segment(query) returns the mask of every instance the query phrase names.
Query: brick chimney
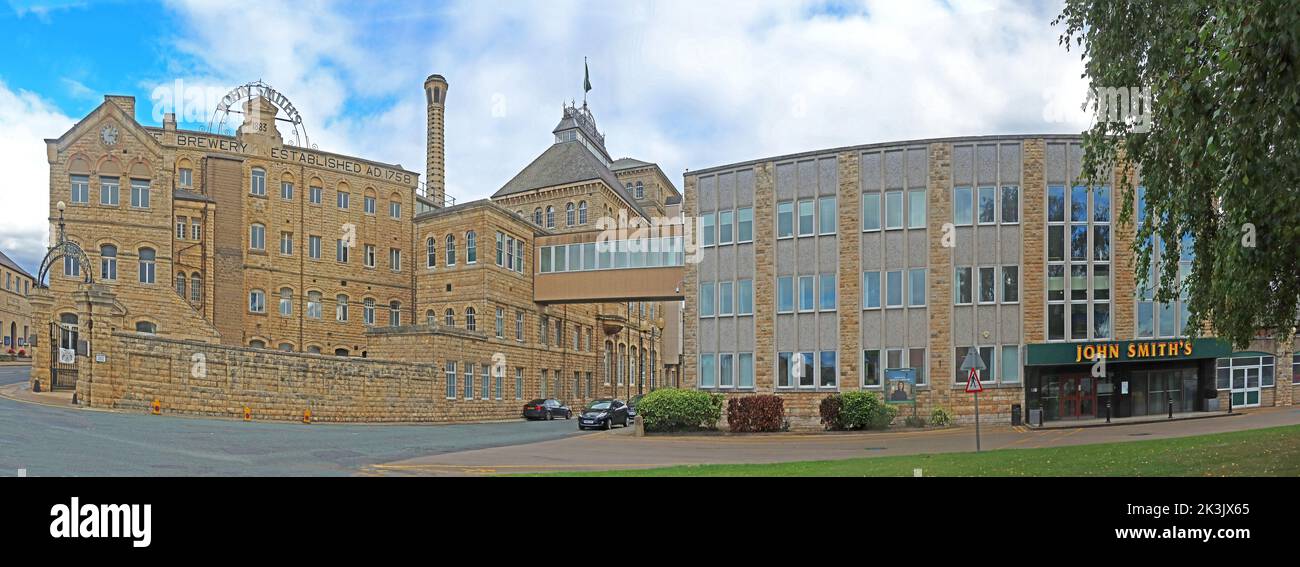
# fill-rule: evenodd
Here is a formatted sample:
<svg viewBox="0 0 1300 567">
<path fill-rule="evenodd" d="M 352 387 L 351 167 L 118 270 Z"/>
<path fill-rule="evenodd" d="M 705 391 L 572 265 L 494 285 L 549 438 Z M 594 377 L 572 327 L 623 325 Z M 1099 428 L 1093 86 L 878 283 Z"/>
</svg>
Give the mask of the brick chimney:
<svg viewBox="0 0 1300 567">
<path fill-rule="evenodd" d="M 426 176 L 427 196 L 437 208 L 445 205 L 445 155 L 444 132 L 444 108 L 448 87 L 447 81 L 440 75 L 435 74 L 428 77 L 424 84 L 427 106 L 427 149 Z"/>
</svg>

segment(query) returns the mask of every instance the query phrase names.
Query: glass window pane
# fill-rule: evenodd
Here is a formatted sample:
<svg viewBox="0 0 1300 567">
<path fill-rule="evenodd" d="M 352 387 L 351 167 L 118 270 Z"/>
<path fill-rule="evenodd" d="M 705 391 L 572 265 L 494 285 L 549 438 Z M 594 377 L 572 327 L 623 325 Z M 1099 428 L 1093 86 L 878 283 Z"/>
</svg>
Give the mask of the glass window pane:
<svg viewBox="0 0 1300 567">
<path fill-rule="evenodd" d="M 799 311 L 812 311 L 814 308 L 814 300 L 815 294 L 814 289 L 815 279 L 811 276 L 801 276 L 799 279 Z"/>
<path fill-rule="evenodd" d="M 972 221 L 972 191 L 970 187 L 958 187 L 954 189 L 954 200 L 953 204 L 954 214 L 954 224 L 959 225 L 969 225 Z"/>
<path fill-rule="evenodd" d="M 1109 261 L 1110 257 L 1110 237 L 1109 226 L 1094 226 L 1093 243 L 1093 259 L 1096 261 Z"/>
<path fill-rule="evenodd" d="M 1018 302 L 1018 266 L 1002 266 L 1002 301 L 1005 303 L 1014 303 Z"/>
<path fill-rule="evenodd" d="M 1088 303 L 1075 303 L 1071 305 L 1071 320 L 1070 324 L 1071 330 L 1071 339 L 1075 340 L 1088 338 Z"/>
<path fill-rule="evenodd" d="M 799 217 L 799 235 L 802 236 L 814 235 L 814 202 L 810 200 L 806 201 L 801 201 L 798 203 Z"/>
<path fill-rule="evenodd" d="M 699 304 L 699 309 L 701 317 L 709 317 L 714 315 L 714 303 L 716 299 L 714 285 L 714 283 L 702 283 L 700 287 Z"/>
<path fill-rule="evenodd" d="M 1111 213 L 1110 198 L 1110 186 L 1102 186 L 1094 189 L 1093 194 L 1093 203 L 1094 213 L 1093 218 L 1094 222 L 1109 222 Z"/>
<path fill-rule="evenodd" d="M 837 383 L 837 370 L 836 357 L 837 353 L 833 351 L 829 351 L 820 353 L 821 358 L 820 363 L 820 380 L 819 385 L 822 387 L 834 387 Z"/>
<path fill-rule="evenodd" d="M 1071 191 L 1070 218 L 1071 221 L 1086 221 L 1088 218 L 1088 210 L 1087 206 L 1088 198 L 1088 191 L 1087 187 L 1081 186 L 1074 186 Z"/>
<path fill-rule="evenodd" d="M 1137 304 L 1137 324 L 1139 337 L 1149 338 L 1154 336 L 1154 304 L 1150 301 L 1142 301 Z"/>
<path fill-rule="evenodd" d="M 1015 383 L 1020 381 L 1019 356 L 1018 346 L 1014 345 L 1006 345 L 1001 347 L 1001 381 L 1004 383 Z"/>
<path fill-rule="evenodd" d="M 995 293 L 996 289 L 995 271 L 993 267 L 981 267 L 979 270 L 979 303 L 992 303 L 996 301 Z"/>
<path fill-rule="evenodd" d="M 878 230 L 881 226 L 881 216 L 880 203 L 881 195 L 878 193 L 867 193 L 863 195 L 863 206 L 862 217 L 864 230 Z"/>
<path fill-rule="evenodd" d="M 1048 304 L 1048 340 L 1063 340 L 1065 337 L 1065 306 L 1062 304 Z"/>
<path fill-rule="evenodd" d="M 723 211 L 718 214 L 718 244 L 730 244 L 733 242 L 734 220 L 734 211 Z"/>
<path fill-rule="evenodd" d="M 739 369 L 739 377 L 738 386 L 741 388 L 751 388 L 754 386 L 753 363 L 753 353 L 741 353 L 738 355 Z"/>
<path fill-rule="evenodd" d="M 909 367 L 916 371 L 916 385 L 924 385 L 928 383 L 926 371 L 926 349 L 922 348 L 912 348 L 909 352 Z"/>
<path fill-rule="evenodd" d="M 752 280 L 740 280 L 738 283 L 737 299 L 738 309 L 737 313 L 741 315 L 753 314 L 753 307 Z"/>
<path fill-rule="evenodd" d="M 908 213 L 909 220 L 908 225 L 909 228 L 918 229 L 926 227 L 926 209 L 927 205 L 926 194 L 925 190 L 914 190 L 909 192 Z"/>
<path fill-rule="evenodd" d="M 1071 260 L 1078 261 L 1083 261 L 1087 260 L 1088 247 L 1087 236 L 1087 225 L 1083 224 L 1071 225 L 1071 231 L 1070 240 Z"/>
<path fill-rule="evenodd" d="M 753 240 L 753 208 L 745 208 L 737 210 L 738 234 L 737 242 L 749 242 Z"/>
<path fill-rule="evenodd" d="M 886 193 L 886 229 L 895 229 L 903 227 L 903 196 L 902 192 L 896 191 Z"/>
<path fill-rule="evenodd" d="M 1087 278 L 1087 265 L 1071 265 L 1071 279 L 1070 283 L 1071 289 L 1071 301 L 1084 301 L 1088 299 Z"/>
<path fill-rule="evenodd" d="M 836 199 L 833 197 L 824 197 L 819 200 L 819 209 L 818 228 L 820 234 L 834 234 L 836 231 L 837 212 Z"/>
<path fill-rule="evenodd" d="M 787 352 L 778 353 L 777 370 L 777 387 L 783 388 L 787 388 L 791 386 L 791 377 L 792 353 Z"/>
<path fill-rule="evenodd" d="M 1109 303 L 1095 303 L 1093 306 L 1093 338 L 1101 339 L 1102 338 L 1110 338 Z"/>
<path fill-rule="evenodd" d="M 880 286 L 881 284 L 879 272 L 864 272 L 864 300 L 863 304 L 865 308 L 879 308 L 881 299 Z"/>
<path fill-rule="evenodd" d="M 1109 265 L 1099 264 L 1093 266 L 1093 300 L 1109 300 L 1110 277 L 1109 276 Z"/>
<path fill-rule="evenodd" d="M 1065 190 L 1064 186 L 1050 186 L 1048 189 L 1048 222 L 1063 222 L 1065 219 Z"/>
<path fill-rule="evenodd" d="M 921 268 L 909 270 L 909 306 L 925 306 L 925 269 Z"/>
<path fill-rule="evenodd" d="M 794 311 L 794 302 L 793 281 L 792 277 L 787 276 L 778 278 L 778 312 L 786 313 Z"/>
<path fill-rule="evenodd" d="M 1048 261 L 1064 261 L 1064 241 L 1065 227 L 1061 225 L 1048 226 Z"/>
<path fill-rule="evenodd" d="M 903 296 L 902 275 L 902 271 L 891 271 L 886 274 L 887 307 L 901 307 L 903 304 Z"/>
<path fill-rule="evenodd" d="M 702 214 L 700 218 L 701 246 L 711 246 L 716 243 L 715 222 L 715 218 L 713 213 Z"/>
<path fill-rule="evenodd" d="M 1018 197 L 1018 186 L 1014 185 L 1004 185 L 1002 188 L 1002 223 L 1017 223 L 1019 210 Z"/>
<path fill-rule="evenodd" d="M 955 282 L 956 282 L 954 289 L 956 293 L 955 304 L 969 304 L 972 300 L 972 295 L 971 268 L 967 267 L 956 268 Z"/>
<path fill-rule="evenodd" d="M 880 351 L 876 350 L 865 350 L 863 356 L 863 380 L 864 386 L 871 387 L 879 387 L 881 383 Z"/>
<path fill-rule="evenodd" d="M 777 234 L 778 238 L 788 237 L 793 235 L 793 208 L 794 206 L 792 202 L 785 202 L 777 204 Z"/>
<path fill-rule="evenodd" d="M 823 311 L 832 311 L 836 309 L 836 302 L 837 295 L 836 278 L 835 274 L 821 274 L 819 284 L 819 309 Z"/>
<path fill-rule="evenodd" d="M 1048 267 L 1048 301 L 1064 301 L 1064 289 L 1065 285 L 1064 276 L 1064 266 L 1060 265 L 1052 265 Z"/>
<path fill-rule="evenodd" d="M 978 192 L 979 204 L 978 202 L 979 223 L 986 224 L 995 222 L 995 187 L 987 186 L 979 188 Z"/>
</svg>

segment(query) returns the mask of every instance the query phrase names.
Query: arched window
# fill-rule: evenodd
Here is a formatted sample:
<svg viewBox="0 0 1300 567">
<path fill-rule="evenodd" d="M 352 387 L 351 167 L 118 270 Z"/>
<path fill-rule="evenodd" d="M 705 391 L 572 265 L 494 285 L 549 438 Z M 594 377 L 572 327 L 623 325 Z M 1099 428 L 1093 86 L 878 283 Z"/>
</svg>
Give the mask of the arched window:
<svg viewBox="0 0 1300 567">
<path fill-rule="evenodd" d="M 250 341 L 249 346 L 252 348 L 263 349 L 267 347 L 265 341 L 255 339 L 255 340 Z"/>
<path fill-rule="evenodd" d="M 109 244 L 101 246 L 100 250 L 101 262 L 101 280 L 114 281 L 117 279 L 117 255 L 118 251 L 116 246 Z"/>
<path fill-rule="evenodd" d="M 344 348 L 335 348 L 334 355 L 338 357 L 348 357 L 349 353 L 348 349 Z"/>
<path fill-rule="evenodd" d="M 455 327 L 455 314 L 454 309 L 449 308 L 444 311 L 444 325 L 448 327 Z"/>
<path fill-rule="evenodd" d="M 436 319 L 435 312 L 431 309 L 426 311 L 426 324 L 433 327 L 436 323 Z"/>
<path fill-rule="evenodd" d="M 265 249 L 265 226 L 259 223 L 253 223 L 250 228 L 250 235 L 249 246 L 251 250 L 256 250 L 260 251 Z"/>
<path fill-rule="evenodd" d="M 533 217 L 533 221 L 535 225 L 540 226 L 542 225 L 543 218 L 542 217 L 542 209 L 539 207 L 534 210 Z"/>
<path fill-rule="evenodd" d="M 319 346 L 313 345 L 308 347 L 307 352 L 311 354 L 317 354 L 317 355 L 321 354 L 321 347 Z"/>
<path fill-rule="evenodd" d="M 280 289 L 279 294 L 279 313 L 281 316 L 288 317 L 292 315 L 292 288 L 285 287 Z"/>
<path fill-rule="evenodd" d="M 445 249 L 446 257 L 445 266 L 454 266 L 456 263 L 456 241 L 455 236 L 449 234 L 446 238 L 446 242 Z"/>
<path fill-rule="evenodd" d="M 476 331 L 476 310 L 472 307 L 467 307 L 465 311 L 465 329 L 471 331 Z"/>
<path fill-rule="evenodd" d="M 578 206 L 578 222 L 581 226 L 587 224 L 588 220 L 587 212 L 588 210 L 586 201 L 581 201 Z"/>
<path fill-rule="evenodd" d="M 635 186 L 635 198 L 639 200 L 644 198 L 644 186 L 642 182 L 638 181 Z"/>
<path fill-rule="evenodd" d="M 550 206 L 546 206 L 546 228 L 555 228 L 555 214 L 554 207 Z"/>
<path fill-rule="evenodd" d="M 249 311 L 253 313 L 265 313 L 265 292 L 258 289 L 254 289 L 250 291 L 249 298 Z"/>
<path fill-rule="evenodd" d="M 432 268 L 436 267 L 436 240 L 431 236 L 426 239 L 426 268 Z"/>
<path fill-rule="evenodd" d="M 375 300 L 372 298 L 365 298 L 363 304 L 363 321 L 366 326 L 374 326 L 375 322 Z"/>
<path fill-rule="evenodd" d="M 79 340 L 78 317 L 76 314 L 68 313 L 60 314 L 60 348 L 67 349 L 75 349 Z"/>
<path fill-rule="evenodd" d="M 197 303 L 201 301 L 202 297 L 202 279 L 198 272 L 194 272 L 191 277 L 191 282 L 190 297 L 191 301 Z"/>
<path fill-rule="evenodd" d="M 576 222 L 576 210 L 574 204 L 571 202 L 566 204 L 566 222 L 568 226 L 573 226 Z"/>
<path fill-rule="evenodd" d="M 307 318 L 320 319 L 323 317 L 323 300 L 322 293 L 318 291 L 312 291 L 307 293 Z"/>
<path fill-rule="evenodd" d="M 336 320 L 340 322 L 347 322 L 349 318 L 348 307 L 349 297 L 345 294 L 340 294 L 336 296 Z"/>
<path fill-rule="evenodd" d="M 466 259 L 467 264 L 474 264 L 477 260 L 477 240 L 475 231 L 469 231 L 466 235 L 466 248 L 467 250 Z"/>
<path fill-rule="evenodd" d="M 284 352 L 293 352 L 293 345 L 290 343 L 280 343 L 278 346 L 278 350 Z"/>
<path fill-rule="evenodd" d="M 394 300 L 390 302 L 389 309 L 389 327 L 396 327 L 400 326 L 400 313 L 401 305 L 399 301 Z"/>
<path fill-rule="evenodd" d="M 258 196 L 266 196 L 266 173 L 264 169 L 260 168 L 253 168 L 251 172 L 250 189 L 250 194 Z"/>
<path fill-rule="evenodd" d="M 180 297 L 185 298 L 187 295 L 186 291 L 188 278 L 184 272 L 178 272 L 175 279 L 176 285 L 176 291 Z"/>
<path fill-rule="evenodd" d="M 150 248 L 141 248 L 139 251 L 139 282 L 147 284 L 151 284 L 155 283 L 155 265 L 156 253 L 154 249 Z"/>
<path fill-rule="evenodd" d="M 63 272 L 65 277 L 76 278 L 81 277 L 80 270 L 80 264 L 74 255 L 63 255 Z"/>
<path fill-rule="evenodd" d="M 136 332 L 141 333 L 152 334 L 156 334 L 157 328 L 156 324 L 151 322 L 145 321 L 140 321 L 135 324 Z"/>
</svg>

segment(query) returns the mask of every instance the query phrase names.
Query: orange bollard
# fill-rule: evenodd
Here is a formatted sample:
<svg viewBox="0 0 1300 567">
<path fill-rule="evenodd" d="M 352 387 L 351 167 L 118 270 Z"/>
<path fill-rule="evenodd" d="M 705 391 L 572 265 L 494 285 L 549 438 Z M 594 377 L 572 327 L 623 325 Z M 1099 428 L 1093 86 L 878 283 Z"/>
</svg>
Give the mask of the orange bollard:
<svg viewBox="0 0 1300 567">
<path fill-rule="evenodd" d="M 155 398 L 151 404 L 151 413 L 154 415 L 160 415 L 161 411 L 161 405 L 160 400 Z"/>
<path fill-rule="evenodd" d="M 310 409 L 306 409 L 303 415 L 302 422 L 305 424 L 310 424 L 312 420 L 312 415 Z"/>
<path fill-rule="evenodd" d="M 245 406 L 243 409 L 243 417 L 244 421 L 251 421 L 252 417 L 252 413 L 249 407 Z"/>
</svg>

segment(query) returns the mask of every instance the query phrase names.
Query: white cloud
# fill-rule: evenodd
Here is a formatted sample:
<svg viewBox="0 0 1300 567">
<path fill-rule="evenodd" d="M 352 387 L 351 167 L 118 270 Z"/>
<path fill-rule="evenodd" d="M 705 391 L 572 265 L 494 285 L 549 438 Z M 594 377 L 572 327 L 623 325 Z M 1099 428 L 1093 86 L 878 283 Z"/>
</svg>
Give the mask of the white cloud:
<svg viewBox="0 0 1300 567">
<path fill-rule="evenodd" d="M 0 155 L 5 160 L 4 167 L 7 186 L 3 192 L 3 205 L 0 209 L 0 248 L 34 275 L 48 244 L 48 200 L 49 170 L 44 139 L 57 137 L 70 128 L 75 122 L 37 95 L 29 92 L 12 90 L 0 79 Z"/>
</svg>

